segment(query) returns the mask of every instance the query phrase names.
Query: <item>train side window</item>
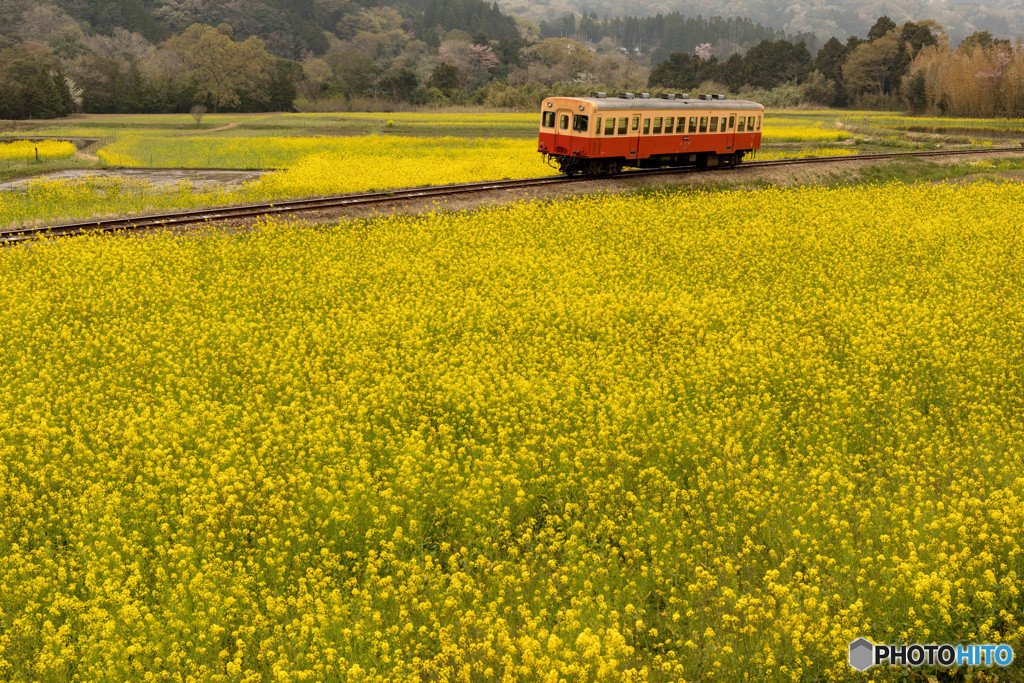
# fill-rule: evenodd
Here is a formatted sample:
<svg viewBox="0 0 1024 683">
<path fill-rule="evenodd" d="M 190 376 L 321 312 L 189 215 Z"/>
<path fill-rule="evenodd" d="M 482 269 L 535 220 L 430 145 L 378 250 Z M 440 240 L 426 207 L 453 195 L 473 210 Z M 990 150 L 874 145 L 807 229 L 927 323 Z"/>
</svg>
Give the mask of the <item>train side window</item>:
<svg viewBox="0 0 1024 683">
<path fill-rule="evenodd" d="M 708 117 L 700 117 L 699 133 L 706 133 L 708 130 Z"/>
<path fill-rule="evenodd" d="M 555 112 L 547 111 L 543 113 L 542 122 L 542 126 L 548 128 L 553 128 L 555 125 Z"/>
<path fill-rule="evenodd" d="M 697 117 L 690 117 L 689 122 L 688 133 L 695 133 L 697 130 Z"/>
<path fill-rule="evenodd" d="M 737 132 L 741 133 L 746 131 L 745 130 L 745 117 L 739 117 L 738 120 L 738 125 Z"/>
<path fill-rule="evenodd" d="M 661 134 L 662 130 L 663 119 L 660 117 L 655 117 L 652 124 L 653 128 L 652 133 L 655 134 Z"/>
<path fill-rule="evenodd" d="M 632 130 L 634 130 L 635 131 L 639 129 L 639 125 L 640 117 L 638 116 L 633 116 L 632 121 Z"/>
<path fill-rule="evenodd" d="M 589 117 L 585 115 L 578 115 L 578 114 L 574 116 L 573 126 L 573 130 L 579 132 L 587 132 L 589 129 Z"/>
<path fill-rule="evenodd" d="M 615 128 L 616 118 L 608 118 L 605 122 L 605 135 L 611 136 L 615 134 Z"/>
<path fill-rule="evenodd" d="M 562 130 L 567 130 L 569 127 L 569 116 L 564 114 L 560 116 L 559 127 Z"/>
<path fill-rule="evenodd" d="M 651 120 L 647 118 L 644 118 L 643 133 L 645 135 L 649 135 L 651 126 Z"/>
<path fill-rule="evenodd" d="M 674 117 L 668 117 L 665 120 L 665 124 L 664 131 L 667 135 L 673 133 L 674 125 Z"/>
<path fill-rule="evenodd" d="M 710 121 L 710 125 L 709 132 L 714 133 L 718 132 L 718 117 L 711 117 Z"/>
<path fill-rule="evenodd" d="M 748 132 L 750 132 L 754 131 L 754 124 L 755 118 L 753 117 L 748 117 L 747 122 L 747 128 Z"/>
<path fill-rule="evenodd" d="M 757 130 L 760 131 L 761 129 L 761 118 L 759 115 L 757 118 Z"/>
<path fill-rule="evenodd" d="M 626 135 L 628 131 L 628 125 L 629 121 L 628 117 L 623 117 L 618 120 L 618 135 Z"/>
<path fill-rule="evenodd" d="M 595 128 L 595 135 L 601 135 L 602 129 L 602 117 L 597 117 Z"/>
<path fill-rule="evenodd" d="M 728 129 L 731 130 L 734 128 L 735 122 L 735 115 L 730 115 L 728 121 Z"/>
</svg>

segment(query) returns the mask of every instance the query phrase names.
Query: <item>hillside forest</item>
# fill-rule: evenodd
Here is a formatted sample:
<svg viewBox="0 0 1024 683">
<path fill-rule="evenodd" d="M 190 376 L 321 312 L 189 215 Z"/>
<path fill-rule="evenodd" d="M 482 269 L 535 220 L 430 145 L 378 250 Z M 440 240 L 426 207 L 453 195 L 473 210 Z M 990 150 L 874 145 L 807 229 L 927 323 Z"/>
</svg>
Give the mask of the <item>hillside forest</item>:
<svg viewBox="0 0 1024 683">
<path fill-rule="evenodd" d="M 229 3 L 203 3 L 192 0 L 6 0 L 0 7 L 0 119 L 54 118 L 75 112 L 116 113 L 387 110 L 470 105 L 531 111 L 545 94 L 629 90 L 729 93 L 775 106 L 815 105 L 897 109 L 952 115 L 1024 116 L 1024 47 L 978 30 L 955 45 L 937 20 L 897 21 L 882 15 L 860 36 L 820 38 L 814 33 L 789 34 L 744 18 L 687 16 L 677 13 L 644 17 L 573 14 L 536 22 L 504 13 L 498 4 L 475 0 L 386 0 L 390 5 L 362 0 L 241 0 Z"/>
</svg>

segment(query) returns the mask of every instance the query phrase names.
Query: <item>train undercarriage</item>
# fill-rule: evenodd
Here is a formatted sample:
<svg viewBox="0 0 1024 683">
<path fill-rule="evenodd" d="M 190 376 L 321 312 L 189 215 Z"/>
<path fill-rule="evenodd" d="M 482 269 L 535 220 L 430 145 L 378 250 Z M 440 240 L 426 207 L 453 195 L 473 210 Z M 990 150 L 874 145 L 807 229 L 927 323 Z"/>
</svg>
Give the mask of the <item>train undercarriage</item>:
<svg viewBox="0 0 1024 683">
<path fill-rule="evenodd" d="M 707 168 L 716 167 L 731 167 L 740 164 L 746 151 L 738 151 L 732 154 L 722 155 L 712 152 L 706 152 L 664 155 L 654 155 L 642 160 L 633 160 L 622 158 L 606 158 L 592 159 L 583 157 L 564 155 L 546 155 L 548 163 L 568 176 L 581 175 L 591 177 L 614 176 L 621 172 L 623 167 L 649 168 L 676 167 Z"/>
</svg>

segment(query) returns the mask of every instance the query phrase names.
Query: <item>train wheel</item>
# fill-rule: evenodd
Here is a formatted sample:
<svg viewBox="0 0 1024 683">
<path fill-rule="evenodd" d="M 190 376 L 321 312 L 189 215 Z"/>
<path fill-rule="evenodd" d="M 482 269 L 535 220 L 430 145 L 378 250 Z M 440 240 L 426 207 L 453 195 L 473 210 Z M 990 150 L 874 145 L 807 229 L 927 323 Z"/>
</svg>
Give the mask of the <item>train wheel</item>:
<svg viewBox="0 0 1024 683">
<path fill-rule="evenodd" d="M 559 171 L 569 177 L 573 177 L 580 170 L 574 158 L 562 156 L 564 157 L 558 157 Z"/>
</svg>

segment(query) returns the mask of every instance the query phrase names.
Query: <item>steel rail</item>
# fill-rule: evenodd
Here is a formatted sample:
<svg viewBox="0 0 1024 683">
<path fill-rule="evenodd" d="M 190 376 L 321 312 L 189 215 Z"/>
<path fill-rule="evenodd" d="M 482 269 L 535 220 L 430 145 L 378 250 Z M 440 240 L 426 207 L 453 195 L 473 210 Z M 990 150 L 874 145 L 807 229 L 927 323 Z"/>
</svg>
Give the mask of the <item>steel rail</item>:
<svg viewBox="0 0 1024 683">
<path fill-rule="evenodd" d="M 394 189 L 389 191 L 356 193 L 314 198 L 222 207 L 121 218 L 89 221 L 49 226 L 25 227 L 0 232 L 0 244 L 12 244 L 47 237 L 65 236 L 177 226 L 205 222 L 257 217 L 350 206 L 364 206 L 406 200 L 436 198 L 474 193 L 586 182 L 614 180 L 663 175 L 674 175 L 724 170 L 750 169 L 807 164 L 894 159 L 917 157 L 948 156 L 1013 152 L 1024 153 L 1024 146 L 986 149 L 958 150 L 936 150 L 915 152 L 881 153 L 822 157 L 805 157 L 749 162 L 737 166 L 695 167 L 676 167 L 635 170 L 611 176 L 548 176 L 536 178 L 474 182 L 449 185 Z"/>
</svg>

